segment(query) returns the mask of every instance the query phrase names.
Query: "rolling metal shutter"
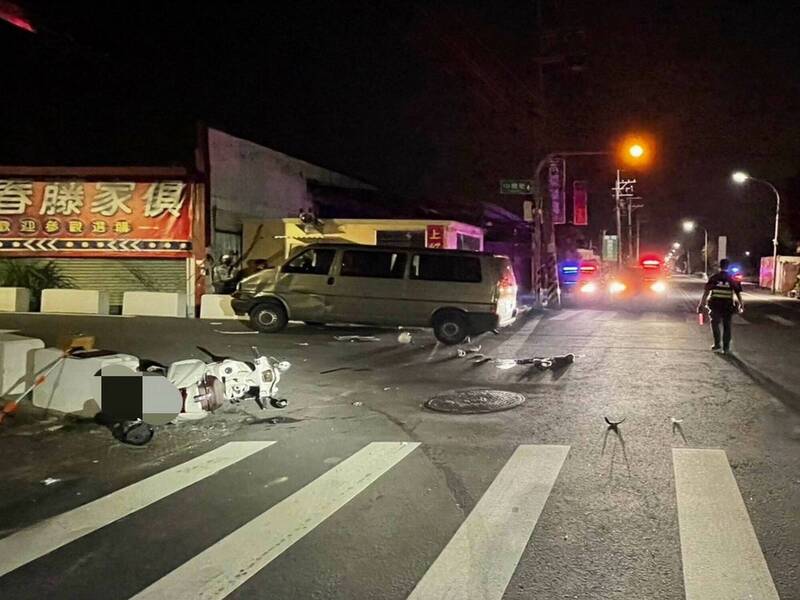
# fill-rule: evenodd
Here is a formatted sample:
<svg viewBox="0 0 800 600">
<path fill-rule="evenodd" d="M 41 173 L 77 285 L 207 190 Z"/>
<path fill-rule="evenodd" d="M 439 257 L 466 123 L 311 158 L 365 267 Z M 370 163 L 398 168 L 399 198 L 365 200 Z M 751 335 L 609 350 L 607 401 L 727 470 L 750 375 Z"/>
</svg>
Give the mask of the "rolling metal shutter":
<svg viewBox="0 0 800 600">
<path fill-rule="evenodd" d="M 121 306 L 124 291 L 135 291 L 186 292 L 186 259 L 102 259 L 76 258 L 74 259 L 53 259 L 65 275 L 71 278 L 75 288 L 108 291 L 110 298 L 110 305 Z"/>
</svg>

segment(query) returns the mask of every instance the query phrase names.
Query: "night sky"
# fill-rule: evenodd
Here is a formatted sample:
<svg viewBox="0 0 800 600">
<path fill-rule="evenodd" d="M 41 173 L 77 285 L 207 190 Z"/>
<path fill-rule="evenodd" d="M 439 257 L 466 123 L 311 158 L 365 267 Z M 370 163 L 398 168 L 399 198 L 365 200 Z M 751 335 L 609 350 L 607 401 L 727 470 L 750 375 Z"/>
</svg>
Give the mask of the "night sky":
<svg viewBox="0 0 800 600">
<path fill-rule="evenodd" d="M 800 237 L 800 9 L 787 3 L 725 2 L 541 2 L 545 28 L 585 31 L 585 43 L 570 42 L 568 62 L 546 66 L 542 90 L 536 61 L 541 29 L 534 0 L 499 2 L 212 2 L 20 2 L 40 31 L 33 35 L 0 22 L 0 54 L 3 58 L 0 164 L 190 164 L 197 120 L 301 158 L 365 179 L 410 203 L 456 203 L 467 206 L 481 200 L 516 205 L 497 193 L 499 178 L 530 178 L 534 163 L 548 150 L 595 150 L 608 148 L 616 137 L 630 130 L 652 134 L 658 142 L 653 168 L 635 175 L 645 201 L 647 243 L 660 250 L 679 236 L 679 219 L 692 216 L 706 222 L 713 235 L 728 233 L 731 252 L 768 251 L 773 202 L 766 187 L 735 188 L 729 182 L 730 171 L 739 167 L 777 184 L 784 193 L 787 213 L 786 241 Z M 593 228 L 611 225 L 610 187 L 616 164 L 603 160 L 571 161 L 568 171 L 591 180 Z"/>
</svg>

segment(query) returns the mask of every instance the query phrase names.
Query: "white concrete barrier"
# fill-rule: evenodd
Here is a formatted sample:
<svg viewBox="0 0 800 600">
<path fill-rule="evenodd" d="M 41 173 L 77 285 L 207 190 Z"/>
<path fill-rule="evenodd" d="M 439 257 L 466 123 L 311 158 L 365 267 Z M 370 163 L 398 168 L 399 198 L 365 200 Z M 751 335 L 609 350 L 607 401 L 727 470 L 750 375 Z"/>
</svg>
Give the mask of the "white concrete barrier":
<svg viewBox="0 0 800 600">
<path fill-rule="evenodd" d="M 109 292 L 92 290 L 60 289 L 44 289 L 41 296 L 41 313 L 60 313 L 109 314 Z"/>
<path fill-rule="evenodd" d="M 10 334 L 3 332 L 0 336 L 0 397 L 9 394 L 21 394 L 31 382 L 29 376 L 33 368 L 33 351 L 44 348 L 44 342 L 39 339 Z"/>
<path fill-rule="evenodd" d="M 13 287 L 0 287 L 0 311 L 7 312 L 26 312 L 30 310 L 30 292 L 27 288 Z"/>
<path fill-rule="evenodd" d="M 231 304 L 231 296 L 220 294 L 203 294 L 201 298 L 200 318 L 211 319 L 247 319 L 247 316 L 238 317 L 233 310 Z"/>
<path fill-rule="evenodd" d="M 135 291 L 131 291 L 123 293 L 123 300 L 122 315 L 178 317 L 186 317 L 186 294 L 182 293 Z"/>
<path fill-rule="evenodd" d="M 133 370 L 137 369 L 139 360 L 134 355 L 114 354 L 89 358 L 67 358 L 54 368 L 42 384 L 35 388 L 33 395 L 33 404 L 40 408 L 92 418 L 100 409 L 100 378 L 94 375 L 103 367 L 113 365 L 120 365 Z M 42 372 L 58 360 L 63 354 L 62 350 L 54 348 L 45 348 L 33 351 L 34 374 Z"/>
</svg>

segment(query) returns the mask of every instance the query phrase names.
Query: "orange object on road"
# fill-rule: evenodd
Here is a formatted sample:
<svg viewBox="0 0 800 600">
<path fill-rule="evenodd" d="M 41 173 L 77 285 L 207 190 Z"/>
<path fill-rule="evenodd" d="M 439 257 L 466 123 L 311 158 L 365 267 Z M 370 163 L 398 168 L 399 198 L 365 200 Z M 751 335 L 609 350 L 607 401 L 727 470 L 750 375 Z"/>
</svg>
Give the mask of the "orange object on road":
<svg viewBox="0 0 800 600">
<path fill-rule="evenodd" d="M 6 403 L 0 412 L 0 425 L 8 415 L 12 416 L 17 412 L 19 404 L 28 396 L 40 385 L 44 382 L 51 371 L 70 355 L 68 350 L 41 373 L 36 376 L 32 385 L 21 394 L 16 400 Z"/>
</svg>

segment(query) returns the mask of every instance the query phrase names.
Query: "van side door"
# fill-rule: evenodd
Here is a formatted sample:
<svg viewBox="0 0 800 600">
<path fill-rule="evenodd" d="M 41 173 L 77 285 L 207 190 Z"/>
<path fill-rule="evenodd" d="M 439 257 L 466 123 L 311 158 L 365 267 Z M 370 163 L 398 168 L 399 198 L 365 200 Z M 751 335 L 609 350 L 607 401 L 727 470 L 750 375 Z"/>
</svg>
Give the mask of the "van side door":
<svg viewBox="0 0 800 600">
<path fill-rule="evenodd" d="M 339 269 L 330 298 L 332 318 L 337 321 L 372 324 L 398 325 L 405 323 L 406 308 L 404 300 L 406 283 L 405 276 L 408 258 L 408 253 L 403 250 L 365 249 L 343 249 Z"/>
<path fill-rule="evenodd" d="M 280 269 L 274 287 L 275 293 L 284 299 L 289 307 L 290 317 L 296 320 L 325 322 L 331 309 L 327 298 L 332 280 L 332 273 L 337 251 L 335 248 L 310 247 L 285 263 Z"/>
<path fill-rule="evenodd" d="M 411 259 L 407 295 L 415 301 L 408 304 L 409 316 L 410 320 L 419 324 L 430 324 L 431 316 L 437 309 L 445 307 L 460 308 L 468 312 L 493 312 L 494 283 L 488 273 L 482 273 L 481 255 L 454 254 L 419 251 L 412 253 Z"/>
</svg>

